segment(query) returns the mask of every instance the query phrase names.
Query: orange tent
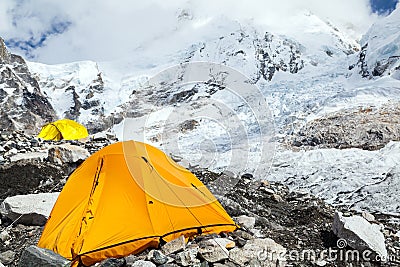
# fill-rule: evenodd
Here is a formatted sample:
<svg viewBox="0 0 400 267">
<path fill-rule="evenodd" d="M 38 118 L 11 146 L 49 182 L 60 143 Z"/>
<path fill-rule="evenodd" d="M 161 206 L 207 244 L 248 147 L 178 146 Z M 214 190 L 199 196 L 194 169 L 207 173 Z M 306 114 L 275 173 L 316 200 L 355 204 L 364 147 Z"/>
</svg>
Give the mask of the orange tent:
<svg viewBox="0 0 400 267">
<path fill-rule="evenodd" d="M 73 261 L 75 267 L 79 263 L 88 266 L 110 257 L 121 257 L 140 252 L 149 247 L 156 247 L 162 242 L 167 242 L 181 236 L 190 237 L 194 235 L 234 231 L 236 225 L 210 191 L 189 171 L 178 165 L 161 151 L 147 144 L 133 141 L 126 141 L 110 145 L 92 155 L 71 174 L 52 211 L 37 246 L 49 249 Z"/>
</svg>

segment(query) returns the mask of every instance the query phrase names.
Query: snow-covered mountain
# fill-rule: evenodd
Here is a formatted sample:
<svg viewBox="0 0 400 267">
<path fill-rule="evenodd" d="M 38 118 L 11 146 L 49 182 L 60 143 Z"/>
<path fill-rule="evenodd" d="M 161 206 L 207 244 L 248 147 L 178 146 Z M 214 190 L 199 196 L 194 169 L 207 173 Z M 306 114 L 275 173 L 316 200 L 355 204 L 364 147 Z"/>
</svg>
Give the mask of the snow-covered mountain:
<svg viewBox="0 0 400 267">
<path fill-rule="evenodd" d="M 229 169 L 238 172 L 254 172 L 260 178 L 283 180 L 294 188 L 302 188 L 320 195 L 333 203 L 353 206 L 389 212 L 399 212 L 394 202 L 387 202 L 388 208 L 382 207 L 383 197 L 376 195 L 378 191 L 396 192 L 399 188 L 397 181 L 398 142 L 398 138 L 400 129 L 396 126 L 400 96 L 399 44 L 400 10 L 396 9 L 390 16 L 380 20 L 372 26 L 359 42 L 327 21 L 309 12 L 300 13 L 291 19 L 296 30 L 275 32 L 264 25 L 235 21 L 222 17 L 205 20 L 195 19 L 188 10 L 179 14 L 180 24 L 174 31 L 139 47 L 122 59 L 111 62 L 96 62 L 86 61 L 55 65 L 28 62 L 30 77 L 36 95 L 43 95 L 51 104 L 47 110 L 49 120 L 54 110 L 57 116 L 71 118 L 85 124 L 92 133 L 106 130 L 115 132 L 120 139 L 135 138 L 151 143 L 180 159 L 218 171 Z M 195 29 L 203 34 L 179 45 L 170 45 L 177 37 Z M 230 88 L 235 82 L 227 83 L 227 74 L 234 74 L 244 78 L 238 92 Z M 198 62 L 212 62 L 207 79 L 195 81 L 205 69 L 195 69 L 186 66 L 205 66 Z M 371 121 L 355 127 L 348 126 L 357 122 L 354 118 Z M 2 100 L 19 107 L 18 102 L 9 97 Z M 356 143 L 360 135 L 368 144 L 363 145 Z M 394 126 L 383 133 L 381 127 L 387 124 Z M 245 91 L 248 84 L 256 87 L 255 91 Z M 183 70 L 183 74 L 178 72 L 171 76 L 171 70 Z M 24 128 L 25 124 L 14 124 L 18 128 Z M 375 140 L 372 147 L 367 140 Z M 331 142 L 344 145 L 335 147 Z M 10 64 L 2 63 L 2 69 Z M 16 73 L 16 66 L 10 69 Z"/>
<path fill-rule="evenodd" d="M 400 41 L 399 31 L 400 19 L 399 10 L 395 10 L 392 14 L 383 20 L 376 22 L 363 37 L 361 41 L 362 50 L 359 56 L 358 66 L 363 77 L 374 77 L 386 75 L 390 75 L 395 79 L 400 79 L 400 49 L 399 45 Z"/>
<path fill-rule="evenodd" d="M 266 82 L 270 82 L 276 73 L 288 73 L 295 74 L 305 68 L 315 72 L 328 62 L 333 62 L 357 51 L 359 46 L 355 41 L 348 38 L 330 23 L 322 20 L 308 12 L 297 19 L 303 23 L 298 27 L 304 27 L 302 33 L 294 37 L 274 34 L 259 26 L 231 21 L 225 18 L 220 18 L 203 24 L 202 31 L 209 32 L 207 36 L 203 37 L 189 45 L 184 44 L 177 51 L 159 52 L 163 45 L 157 46 L 165 40 L 155 40 L 155 44 L 139 49 L 124 59 L 116 62 L 79 62 L 57 65 L 46 65 L 38 63 L 29 63 L 30 68 L 42 89 L 48 96 L 59 117 L 69 117 L 85 123 L 95 131 L 102 130 L 110 126 L 111 121 L 118 122 L 127 115 L 131 115 L 132 111 L 121 110 L 119 106 L 128 102 L 136 103 L 138 100 L 155 105 L 164 105 L 160 99 L 166 99 L 175 92 L 160 92 L 156 100 L 149 99 L 147 92 L 143 93 L 146 88 L 141 88 L 147 79 L 165 68 L 178 64 L 199 61 L 207 61 L 224 64 L 242 72 L 261 87 L 267 87 Z M 198 25 L 198 21 L 186 17 L 179 32 L 187 30 L 188 25 Z M 137 107 L 133 113 L 141 115 L 149 112 Z M 166 43 L 172 37 L 165 37 Z M 139 92 L 140 97 L 132 93 Z"/>
</svg>

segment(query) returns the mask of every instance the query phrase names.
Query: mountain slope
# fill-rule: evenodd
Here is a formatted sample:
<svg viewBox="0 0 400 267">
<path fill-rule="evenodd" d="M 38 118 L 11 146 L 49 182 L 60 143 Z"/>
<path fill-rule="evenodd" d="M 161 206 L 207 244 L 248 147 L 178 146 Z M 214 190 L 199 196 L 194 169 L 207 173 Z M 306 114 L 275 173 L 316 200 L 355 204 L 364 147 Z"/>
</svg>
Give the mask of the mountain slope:
<svg viewBox="0 0 400 267">
<path fill-rule="evenodd" d="M 359 59 L 357 64 L 359 68 L 359 70 L 363 77 L 374 77 L 388 75 L 396 79 L 400 80 L 400 35 L 399 31 L 400 17 L 400 9 L 396 9 L 394 12 L 384 19 L 375 23 L 364 36 L 361 41 L 362 49 L 359 55 Z"/>
<path fill-rule="evenodd" d="M 355 41 L 348 38 L 332 25 L 309 13 L 300 14 L 297 20 L 304 27 L 303 34 L 296 33 L 293 37 L 271 33 L 262 26 L 236 22 L 220 17 L 198 27 L 198 21 L 192 18 L 184 18 L 179 28 L 169 36 L 160 37 L 146 47 L 133 52 L 124 59 L 113 62 L 80 62 L 50 66 L 37 63 L 29 63 L 30 69 L 38 80 L 41 88 L 48 96 L 59 117 L 67 117 L 83 122 L 93 131 L 103 130 L 115 123 L 119 123 L 124 117 L 141 116 L 158 106 L 169 106 L 174 104 L 168 99 L 182 92 L 182 88 L 173 88 L 167 91 L 163 88 L 152 88 L 155 97 L 151 97 L 145 86 L 146 81 L 153 75 L 165 68 L 178 64 L 200 61 L 209 61 L 233 67 L 247 76 L 263 90 L 276 74 L 281 73 L 295 74 L 305 68 L 311 71 L 319 71 L 321 65 L 339 60 L 357 51 L 357 45 Z M 162 42 L 166 43 L 188 31 L 190 27 L 197 27 L 196 30 L 208 33 L 189 44 L 183 44 L 176 50 L 162 50 Z M 197 93 L 193 93 L 186 101 L 196 97 Z"/>
<path fill-rule="evenodd" d="M 0 123 L 0 127 L 4 129 L 15 130 L 23 130 L 27 132 L 34 133 L 46 122 L 54 120 L 56 115 L 47 97 L 43 95 L 37 82 L 31 75 L 27 65 L 22 57 L 9 53 L 6 48 L 2 39 L 0 37 Z"/>
</svg>

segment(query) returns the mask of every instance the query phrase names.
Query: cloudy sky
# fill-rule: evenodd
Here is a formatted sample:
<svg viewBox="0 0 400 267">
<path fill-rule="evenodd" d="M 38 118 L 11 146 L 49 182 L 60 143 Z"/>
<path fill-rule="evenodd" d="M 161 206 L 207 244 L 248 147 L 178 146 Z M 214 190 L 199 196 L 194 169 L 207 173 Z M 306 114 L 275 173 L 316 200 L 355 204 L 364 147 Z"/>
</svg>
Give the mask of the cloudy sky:
<svg viewBox="0 0 400 267">
<path fill-rule="evenodd" d="M 330 21 L 340 29 L 354 35 L 362 35 L 379 16 L 384 16 L 394 8 L 398 0 L 279 0 L 253 0 L 236 2 L 227 0 L 203 0 L 199 1 L 185 0 L 156 0 L 138 1 L 122 0 L 118 1 L 104 0 L 99 1 L 63 0 L 0 0 L 0 36 L 4 38 L 8 47 L 12 52 L 24 55 L 28 60 L 49 63 L 57 63 L 84 60 L 106 61 L 122 57 L 126 53 L 149 43 L 154 42 L 162 36 L 176 31 L 182 22 L 178 18 L 180 14 L 184 14 L 196 21 L 200 26 L 209 19 L 221 16 L 239 22 L 252 20 L 254 24 L 262 25 L 267 30 L 279 29 L 278 25 L 284 25 L 285 19 L 298 13 L 308 11 L 322 18 Z M 196 29 L 189 34 L 196 35 Z"/>
</svg>

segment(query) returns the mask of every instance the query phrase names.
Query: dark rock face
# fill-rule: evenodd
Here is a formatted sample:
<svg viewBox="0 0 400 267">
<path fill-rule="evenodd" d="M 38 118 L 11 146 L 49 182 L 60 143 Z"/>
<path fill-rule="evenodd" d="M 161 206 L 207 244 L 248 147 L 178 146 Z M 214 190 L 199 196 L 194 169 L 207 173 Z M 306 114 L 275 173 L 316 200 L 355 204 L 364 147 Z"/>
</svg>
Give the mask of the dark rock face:
<svg viewBox="0 0 400 267">
<path fill-rule="evenodd" d="M 8 52 L 3 39 L 0 36 L 0 63 L 8 63 L 10 60 L 10 56 L 9 52 Z"/>
<path fill-rule="evenodd" d="M 367 54 L 372 52 L 368 48 L 368 42 L 362 48 L 359 54 L 357 63 L 356 64 L 359 69 L 359 73 L 362 77 L 367 78 L 380 77 L 386 74 L 389 75 L 398 70 L 399 68 L 398 64 L 400 60 L 400 56 L 389 56 L 389 57 L 376 62 L 367 62 Z M 351 66 L 350 69 L 351 69 L 355 66 Z"/>
<path fill-rule="evenodd" d="M 8 53 L 3 41 L 0 38 L 0 83 L 3 86 L 0 90 L 0 127 L 4 129 L 14 130 L 18 129 L 22 129 L 30 133 L 37 132 L 41 127 L 45 123 L 56 119 L 56 115 L 54 110 L 47 98 L 40 91 L 38 83 L 31 75 L 25 62 L 22 57 Z"/>
<path fill-rule="evenodd" d="M 199 91 L 195 88 L 193 88 L 190 90 L 178 92 L 171 97 L 170 102 L 171 104 L 179 102 L 182 102 L 187 100 L 191 97 L 195 95 Z"/>
<path fill-rule="evenodd" d="M 370 73 L 368 69 L 368 65 L 366 61 L 366 56 L 368 45 L 369 44 L 365 44 L 361 49 L 360 53 L 359 54 L 359 58 L 357 64 L 356 64 L 359 68 L 359 75 L 360 73 L 362 77 L 366 78 L 370 77 Z"/>
<path fill-rule="evenodd" d="M 80 110 L 82 106 L 82 105 L 79 99 L 79 95 L 76 93 L 75 88 L 74 86 L 71 86 L 66 89 L 65 88 L 65 92 L 71 92 L 74 105 L 70 107 L 70 109 L 65 113 L 65 117 L 72 120 L 77 120 L 80 114 Z"/>
<path fill-rule="evenodd" d="M 300 45 L 293 42 L 289 40 L 282 39 L 275 40 L 276 38 L 272 34 L 267 32 L 263 39 L 259 39 L 254 41 L 255 48 L 256 52 L 255 56 L 258 62 L 258 67 L 259 71 L 257 79 L 258 81 L 261 77 L 270 82 L 272 78 L 276 71 L 287 71 L 291 73 L 296 73 L 304 67 L 304 63 L 301 57 L 300 49 Z"/>
<path fill-rule="evenodd" d="M 390 15 L 383 18 L 372 25 L 364 35 L 360 41 L 362 48 L 359 54 L 357 66 L 362 77 L 370 78 L 375 78 L 385 76 L 390 76 L 395 79 L 400 80 L 399 71 L 400 64 L 399 35 L 399 10 L 397 9 Z"/>
<path fill-rule="evenodd" d="M 58 181 L 63 178 L 63 174 L 65 175 L 61 169 L 56 166 L 48 164 L 38 163 L 20 162 L 16 162 L 18 163 L 2 166 L 0 169 L 0 200 L 5 198 L 9 196 L 32 193 L 39 187 L 39 185 L 49 179 L 56 180 Z"/>
<path fill-rule="evenodd" d="M 196 128 L 199 124 L 200 123 L 196 120 L 187 120 L 185 121 L 179 125 L 181 133 L 182 132 L 190 131 Z"/>
<path fill-rule="evenodd" d="M 95 93 L 99 93 L 103 92 L 104 88 L 104 83 L 102 79 L 100 72 L 97 77 L 88 87 L 83 90 L 84 97 L 80 96 L 77 91 L 78 89 L 74 86 L 68 86 L 65 90 L 65 92 L 70 93 L 72 97 L 73 106 L 69 107 L 71 108 L 65 112 L 65 117 L 74 120 L 78 120 L 81 114 L 81 110 L 91 110 L 91 115 L 97 115 L 103 118 L 104 112 L 103 108 L 99 99 L 91 99 L 94 97 Z M 89 123 L 89 130 L 95 132 L 98 130 L 91 128 Z M 106 128 L 100 128 L 103 130 Z"/>
<path fill-rule="evenodd" d="M 386 59 L 376 62 L 373 69 L 372 74 L 374 76 L 382 76 L 386 73 L 390 75 L 392 72 L 398 70 L 399 68 L 398 64 L 400 60 L 400 56 L 391 56 Z"/>
</svg>

